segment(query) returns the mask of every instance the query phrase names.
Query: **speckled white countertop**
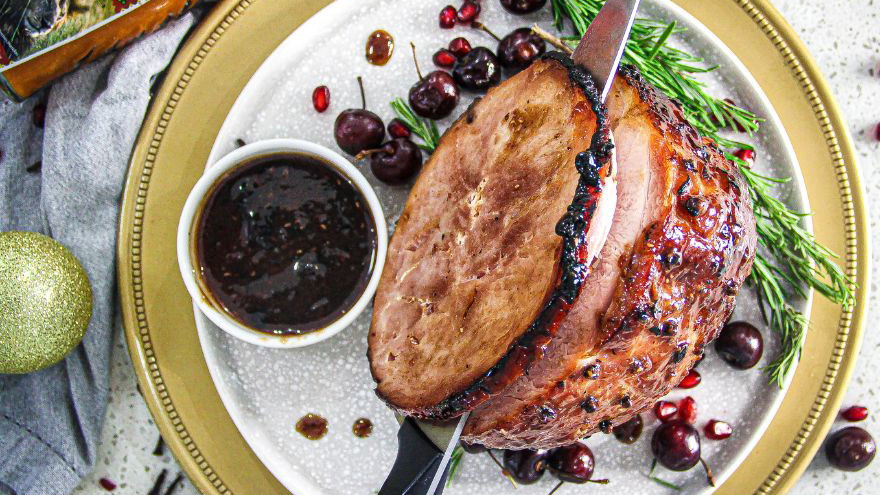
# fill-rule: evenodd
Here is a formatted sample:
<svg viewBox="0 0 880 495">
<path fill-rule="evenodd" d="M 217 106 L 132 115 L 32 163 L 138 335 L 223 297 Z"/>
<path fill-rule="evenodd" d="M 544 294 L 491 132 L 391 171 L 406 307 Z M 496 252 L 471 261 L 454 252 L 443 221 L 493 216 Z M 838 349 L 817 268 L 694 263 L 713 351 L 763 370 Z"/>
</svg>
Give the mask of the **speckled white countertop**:
<svg viewBox="0 0 880 495">
<path fill-rule="evenodd" d="M 880 383 L 876 378 L 880 372 L 880 333 L 873 331 L 872 322 L 880 321 L 880 202 L 880 144 L 874 135 L 875 126 L 880 122 L 880 0 L 775 0 L 775 4 L 806 43 L 829 81 L 847 121 L 854 140 L 867 194 L 873 252 L 870 302 L 868 324 L 854 376 L 846 396 L 845 405 L 857 403 L 869 407 L 874 414 L 862 425 L 880 440 Z M 157 456 L 152 453 L 159 436 L 148 410 L 137 390 L 135 376 L 121 332 L 117 332 L 117 342 L 114 349 L 109 408 L 95 471 L 74 493 L 84 495 L 108 493 L 98 483 L 104 476 L 119 485 L 114 493 L 146 494 L 162 471 L 167 469 L 166 488 L 181 471 L 167 450 Z M 832 469 L 820 452 L 791 493 L 813 495 L 830 493 L 867 494 L 880 492 L 876 485 L 880 478 L 880 459 L 859 473 L 846 473 Z M 185 478 L 174 494 L 196 495 L 196 490 Z"/>
</svg>

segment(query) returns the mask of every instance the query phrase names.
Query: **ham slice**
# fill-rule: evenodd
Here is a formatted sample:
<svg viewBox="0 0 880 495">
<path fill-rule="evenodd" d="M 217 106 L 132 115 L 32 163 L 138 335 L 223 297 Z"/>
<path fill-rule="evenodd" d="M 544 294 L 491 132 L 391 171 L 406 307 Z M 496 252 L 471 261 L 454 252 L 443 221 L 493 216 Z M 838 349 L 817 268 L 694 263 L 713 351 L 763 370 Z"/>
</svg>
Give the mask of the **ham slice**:
<svg viewBox="0 0 880 495">
<path fill-rule="evenodd" d="M 524 375 L 534 362 L 539 361 L 577 298 L 582 283 L 608 235 L 616 202 L 615 164 L 607 117 L 589 77 L 562 55 L 554 55 L 538 61 L 491 91 L 472 105 L 445 134 L 412 189 L 389 246 L 388 257 L 375 300 L 368 352 L 378 395 L 399 412 L 420 418 L 448 420 L 476 407 Z"/>
</svg>

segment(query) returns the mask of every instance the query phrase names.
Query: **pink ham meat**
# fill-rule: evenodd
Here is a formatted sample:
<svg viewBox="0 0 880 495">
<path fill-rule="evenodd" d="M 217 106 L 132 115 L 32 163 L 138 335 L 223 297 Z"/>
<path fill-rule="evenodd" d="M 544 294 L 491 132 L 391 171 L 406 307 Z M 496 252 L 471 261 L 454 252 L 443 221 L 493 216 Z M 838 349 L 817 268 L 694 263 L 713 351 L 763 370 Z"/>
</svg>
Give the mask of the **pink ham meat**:
<svg viewBox="0 0 880 495">
<path fill-rule="evenodd" d="M 545 58 L 485 94 L 447 131 L 413 187 L 389 246 L 387 260 L 375 300 L 368 354 L 379 397 L 401 413 L 421 418 L 448 419 L 470 410 L 506 388 L 539 360 L 577 296 L 578 290 L 608 233 L 616 201 L 612 147 L 607 119 L 591 81 L 564 56 Z"/>
<path fill-rule="evenodd" d="M 623 68 L 616 80 L 608 100 L 608 114 L 617 149 L 618 199 L 610 234 L 582 288 L 582 292 L 540 360 L 502 392 L 474 409 L 464 429 L 463 440 L 495 448 L 548 448 L 568 444 L 598 431 L 608 432 L 650 406 L 681 381 L 732 312 L 735 296 L 750 271 L 756 248 L 755 222 L 744 180 L 736 168 L 710 140 L 701 137 L 684 120 L 679 106 L 652 88 L 633 68 Z"/>
</svg>

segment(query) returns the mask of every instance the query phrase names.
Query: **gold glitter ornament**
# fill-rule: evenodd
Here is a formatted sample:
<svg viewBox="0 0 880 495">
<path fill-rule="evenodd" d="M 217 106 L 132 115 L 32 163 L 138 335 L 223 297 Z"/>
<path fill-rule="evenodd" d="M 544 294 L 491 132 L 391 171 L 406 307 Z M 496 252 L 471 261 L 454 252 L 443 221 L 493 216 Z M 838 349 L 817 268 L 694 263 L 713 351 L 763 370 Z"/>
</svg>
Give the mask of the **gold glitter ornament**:
<svg viewBox="0 0 880 495">
<path fill-rule="evenodd" d="M 63 359 L 82 339 L 92 315 L 92 292 L 87 275 L 81 264 L 69 250 L 51 238 L 36 232 L 0 232 L 0 373 L 27 373 L 48 367 Z"/>
</svg>

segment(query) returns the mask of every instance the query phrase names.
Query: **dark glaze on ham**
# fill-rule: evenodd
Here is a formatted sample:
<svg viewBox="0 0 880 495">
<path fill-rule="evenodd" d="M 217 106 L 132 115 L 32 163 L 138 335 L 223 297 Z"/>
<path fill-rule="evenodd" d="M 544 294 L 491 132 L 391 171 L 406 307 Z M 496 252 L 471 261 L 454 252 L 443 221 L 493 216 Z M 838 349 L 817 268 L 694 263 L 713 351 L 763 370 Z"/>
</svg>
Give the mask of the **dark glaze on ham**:
<svg viewBox="0 0 880 495">
<path fill-rule="evenodd" d="M 528 372 L 531 363 L 539 360 L 576 300 L 591 263 L 606 239 L 616 198 L 613 155 L 605 110 L 589 77 L 566 57 L 554 53 L 497 87 L 476 103 L 448 130 L 413 189 L 389 247 L 389 258 L 379 287 L 369 339 L 369 355 L 378 395 L 403 414 L 429 419 L 450 419 L 478 406 Z"/>
<path fill-rule="evenodd" d="M 682 380 L 701 355 L 705 346 L 715 338 L 734 307 L 734 298 L 751 269 L 757 242 L 753 212 L 744 179 L 713 141 L 703 138 L 685 122 L 680 107 L 647 83 L 634 68 L 623 67 L 607 100 L 612 131 L 617 149 L 618 199 L 611 232 L 579 297 L 540 361 L 501 393 L 474 410 L 461 438 L 493 448 L 549 448 L 570 443 L 599 431 L 608 432 L 650 406 Z"/>
</svg>

